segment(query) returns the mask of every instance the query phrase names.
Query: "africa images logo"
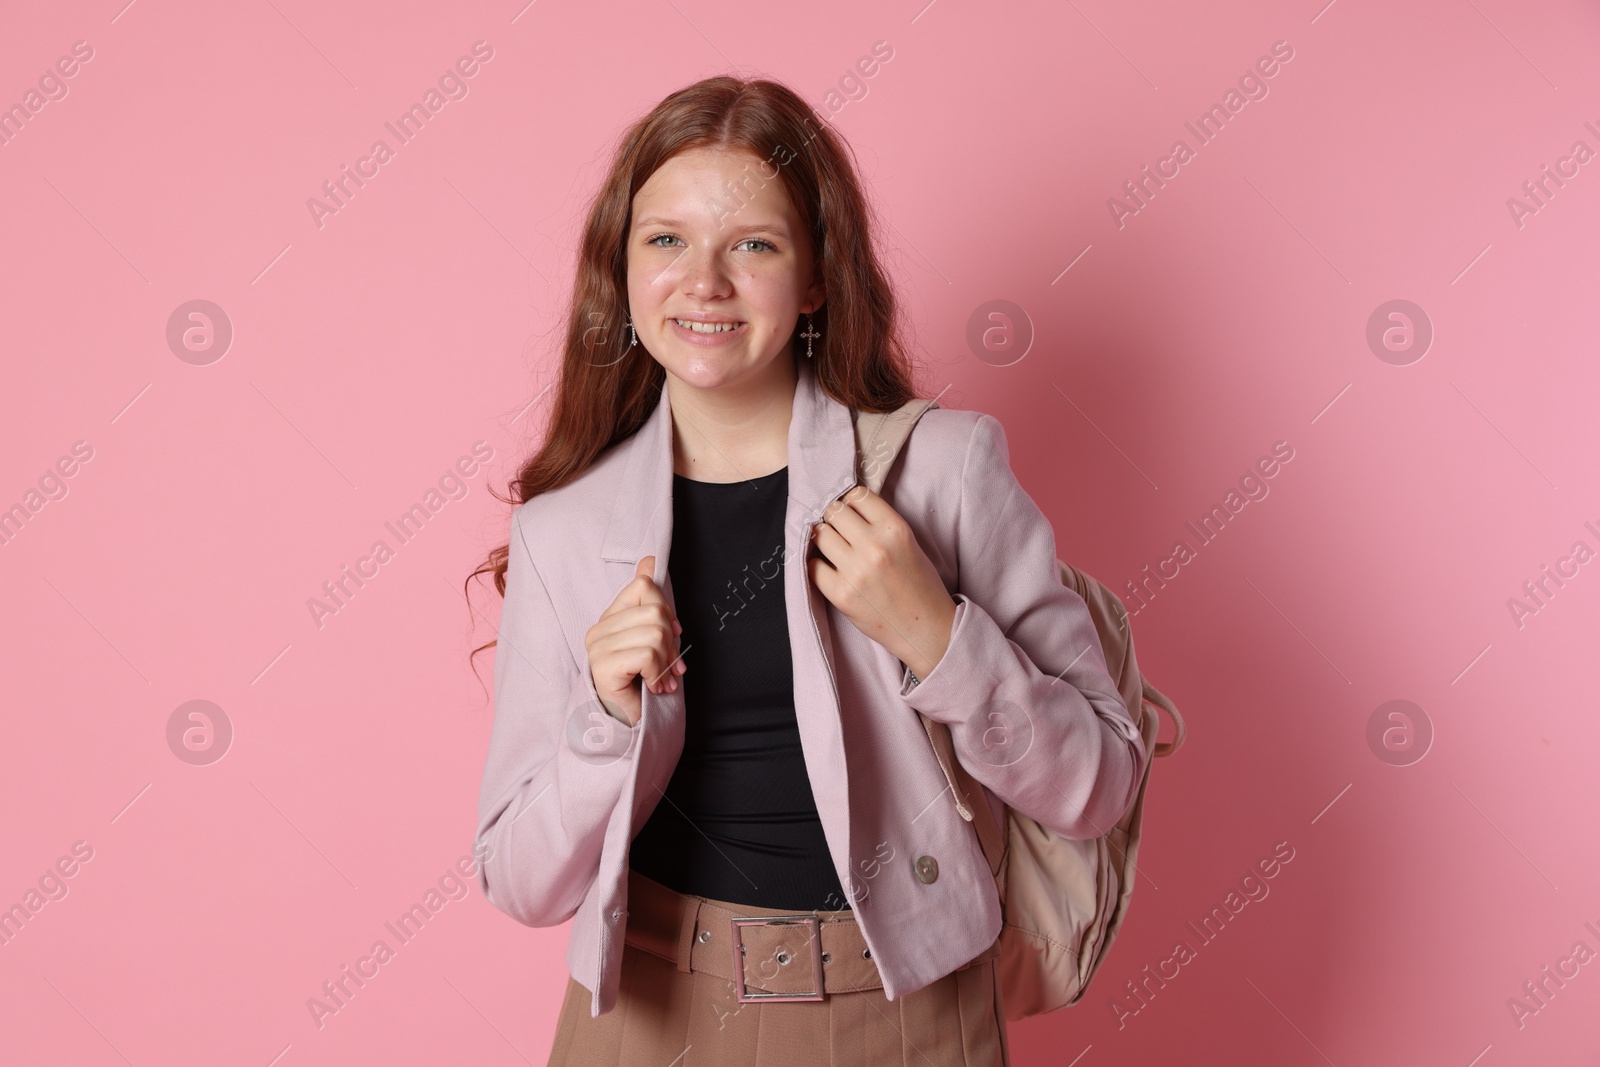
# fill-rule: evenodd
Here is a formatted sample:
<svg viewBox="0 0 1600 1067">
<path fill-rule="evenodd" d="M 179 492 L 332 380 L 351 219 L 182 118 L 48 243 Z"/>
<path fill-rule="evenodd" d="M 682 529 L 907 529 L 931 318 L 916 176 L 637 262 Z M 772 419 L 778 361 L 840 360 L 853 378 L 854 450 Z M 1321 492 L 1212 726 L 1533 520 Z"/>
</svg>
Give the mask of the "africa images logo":
<svg viewBox="0 0 1600 1067">
<path fill-rule="evenodd" d="M 1181 137 L 1174 142 L 1168 154 L 1158 159 L 1153 168 L 1147 164 L 1141 168 L 1139 177 L 1125 181 L 1122 186 L 1126 200 L 1114 196 L 1107 198 L 1107 207 L 1118 230 L 1124 229 L 1127 218 L 1139 214 L 1165 185 L 1167 181 L 1179 176 L 1182 167 L 1197 158 L 1197 149 L 1212 143 L 1249 102 L 1264 100 L 1269 92 L 1268 81 L 1296 56 L 1293 48 L 1285 39 L 1273 42 L 1270 55 L 1262 56 L 1237 79 L 1237 88 L 1229 87 L 1222 97 L 1194 121 L 1185 121 L 1184 126 L 1195 139 L 1195 147 Z"/>
<path fill-rule="evenodd" d="M 415 102 L 392 122 L 385 122 L 384 127 L 395 139 L 394 147 L 382 137 L 374 141 L 367 154 L 356 159 L 353 172 L 349 165 L 341 165 L 340 177 L 323 182 L 323 200 L 315 196 L 307 198 L 306 206 L 317 229 L 322 230 L 326 216 L 337 215 L 369 180 L 376 178 L 382 167 L 396 157 L 398 147 L 409 144 L 449 102 L 465 99 L 470 90 L 468 80 L 480 73 L 481 65 L 493 59 L 495 50 L 486 41 L 480 40 L 473 43 L 471 56 L 463 55 L 437 79 L 437 87 L 430 86 L 423 95 L 421 102 Z"/>
</svg>

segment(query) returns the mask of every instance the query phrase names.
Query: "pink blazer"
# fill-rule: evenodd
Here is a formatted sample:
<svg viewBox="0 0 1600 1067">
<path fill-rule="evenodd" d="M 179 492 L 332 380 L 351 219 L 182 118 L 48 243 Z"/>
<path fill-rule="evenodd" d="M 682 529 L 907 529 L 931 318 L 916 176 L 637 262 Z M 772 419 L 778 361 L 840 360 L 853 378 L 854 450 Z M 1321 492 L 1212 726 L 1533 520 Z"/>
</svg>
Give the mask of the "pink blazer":
<svg viewBox="0 0 1600 1067">
<path fill-rule="evenodd" d="M 996 797 L 1067 838 L 1092 839 L 1118 821 L 1131 803 L 1149 754 L 1107 670 L 1086 603 L 1059 580 L 1052 526 L 1012 473 L 1002 424 L 981 412 L 935 408 L 919 419 L 882 493 L 910 525 L 958 604 L 948 649 L 929 676 L 917 682 L 899 660 L 841 616 L 809 582 L 803 556 L 825 506 L 858 482 L 851 411 L 821 391 L 812 364 L 802 359 L 788 437 L 788 505 L 781 591 L 776 560 L 753 561 L 741 596 L 784 596 L 794 673 L 794 697 L 804 758 L 832 860 L 892 1000 L 931 983 L 987 949 L 1001 933 L 1001 903 L 972 825 L 960 816 L 916 711 L 950 725 L 955 750 L 998 814 Z M 566 957 L 571 975 L 593 994 L 591 1015 L 609 1012 L 616 1002 L 626 917 L 629 844 L 661 798 L 683 746 L 684 693 L 643 694 L 641 721 L 631 728 L 603 712 L 588 669 L 584 636 L 648 554 L 656 556 L 654 579 L 673 604 L 668 568 L 673 510 L 670 406 L 664 394 L 639 431 L 610 448 L 578 480 L 519 505 L 512 515 L 507 583 L 495 657 L 496 709 L 479 801 L 480 887 L 492 905 L 530 927 L 573 921 Z"/>
</svg>

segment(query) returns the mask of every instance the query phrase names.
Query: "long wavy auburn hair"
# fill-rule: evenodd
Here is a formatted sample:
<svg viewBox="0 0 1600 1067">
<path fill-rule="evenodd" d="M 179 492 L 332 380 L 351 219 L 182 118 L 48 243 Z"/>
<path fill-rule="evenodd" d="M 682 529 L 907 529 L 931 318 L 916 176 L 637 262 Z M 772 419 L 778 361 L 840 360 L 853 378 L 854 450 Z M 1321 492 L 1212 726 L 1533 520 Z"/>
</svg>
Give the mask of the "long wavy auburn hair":
<svg viewBox="0 0 1600 1067">
<path fill-rule="evenodd" d="M 660 401 L 666 372 L 642 347 L 631 349 L 627 302 L 627 241 L 634 195 L 657 169 L 678 153 L 702 147 L 746 150 L 765 162 L 754 173 L 757 186 L 777 173 L 808 232 L 825 288 L 825 303 L 812 317 L 820 332 L 813 359 L 820 388 L 834 400 L 863 411 L 890 412 L 914 397 L 910 357 L 901 339 L 897 300 L 875 250 L 873 212 L 864 196 L 845 142 L 790 89 L 772 80 L 717 76 L 697 82 L 669 95 L 627 130 L 588 212 L 567 320 L 559 381 L 544 442 L 508 484 L 510 497 L 494 496 L 513 507 L 580 477 L 604 451 L 637 431 Z M 495 547 L 464 582 L 469 604 L 471 580 L 486 573 L 503 599 L 510 543 Z M 473 649 L 472 658 L 497 641 Z"/>
</svg>

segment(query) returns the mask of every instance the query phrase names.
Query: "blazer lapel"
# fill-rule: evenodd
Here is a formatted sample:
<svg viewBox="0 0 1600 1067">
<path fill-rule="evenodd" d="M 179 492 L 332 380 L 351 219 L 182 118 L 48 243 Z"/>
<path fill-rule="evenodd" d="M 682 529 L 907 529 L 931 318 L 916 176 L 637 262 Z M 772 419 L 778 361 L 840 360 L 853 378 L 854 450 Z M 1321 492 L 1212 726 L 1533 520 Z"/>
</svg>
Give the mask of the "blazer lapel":
<svg viewBox="0 0 1600 1067">
<path fill-rule="evenodd" d="M 794 695 L 801 740 L 819 813 L 843 882 L 849 889 L 849 807 L 838 694 L 833 675 L 832 639 L 826 601 L 809 582 L 806 560 L 812 527 L 822 518 L 826 506 L 858 482 L 854 422 L 851 409 L 823 393 L 812 362 L 800 360 L 787 442 L 789 498 L 785 524 L 785 605 L 794 670 Z M 668 567 L 672 533 L 672 415 L 665 387 L 653 412 L 623 447 L 628 451 L 599 550 L 613 591 L 629 582 L 641 558 L 655 555 L 653 579 L 676 611 Z M 624 857 L 633 832 L 656 806 L 682 750 L 685 709 L 682 690 L 656 695 L 645 689 L 642 698 L 640 749 L 631 780 L 607 832 L 607 844 Z M 625 900 L 624 878 L 617 895 Z"/>
<path fill-rule="evenodd" d="M 603 560 L 634 565 L 646 555 L 656 555 L 654 576 L 658 585 L 665 586 L 672 520 L 672 416 L 664 387 L 653 413 L 622 446 L 629 451 L 600 546 Z M 826 505 L 857 483 L 854 420 L 849 408 L 825 394 L 810 361 L 800 361 L 788 438 L 788 487 L 791 515 L 797 507 L 808 525 L 820 519 Z"/>
<path fill-rule="evenodd" d="M 811 363 L 802 358 L 788 443 L 790 500 L 784 569 L 786 611 L 794 674 L 794 701 L 804 756 L 816 806 L 846 898 L 838 907 L 856 906 L 848 778 L 830 620 L 831 607 L 810 580 L 808 570 L 812 528 L 822 519 L 826 506 L 857 483 L 856 439 L 852 411 L 822 392 Z"/>
</svg>

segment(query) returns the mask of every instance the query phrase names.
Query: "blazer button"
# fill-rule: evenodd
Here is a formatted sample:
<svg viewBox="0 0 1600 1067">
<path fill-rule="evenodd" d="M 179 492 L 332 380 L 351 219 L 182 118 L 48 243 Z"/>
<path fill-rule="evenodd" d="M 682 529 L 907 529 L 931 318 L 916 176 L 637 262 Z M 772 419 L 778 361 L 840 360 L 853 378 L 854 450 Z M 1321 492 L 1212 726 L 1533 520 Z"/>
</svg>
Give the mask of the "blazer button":
<svg viewBox="0 0 1600 1067">
<path fill-rule="evenodd" d="M 921 855 L 915 861 L 914 866 L 918 879 L 926 884 L 934 883 L 938 876 L 938 864 L 935 858 L 930 855 Z"/>
</svg>

